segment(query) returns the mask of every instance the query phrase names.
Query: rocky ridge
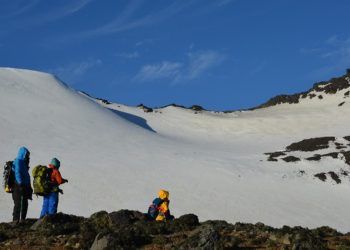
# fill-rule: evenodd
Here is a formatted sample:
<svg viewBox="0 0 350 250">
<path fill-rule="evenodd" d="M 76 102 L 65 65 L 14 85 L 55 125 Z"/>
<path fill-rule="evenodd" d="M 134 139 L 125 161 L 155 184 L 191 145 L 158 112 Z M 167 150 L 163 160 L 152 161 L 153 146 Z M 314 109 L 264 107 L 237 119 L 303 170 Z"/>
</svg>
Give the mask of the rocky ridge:
<svg viewBox="0 0 350 250">
<path fill-rule="evenodd" d="M 299 103 L 303 99 L 307 98 L 312 99 L 314 98 L 323 99 L 324 95 L 335 94 L 344 89 L 349 89 L 349 91 L 345 91 L 343 98 L 345 99 L 350 97 L 350 70 L 349 68 L 344 76 L 333 78 L 328 81 L 324 81 L 320 82 L 314 84 L 312 88 L 307 91 L 295 94 L 289 95 L 279 95 L 274 97 L 270 99 L 266 102 L 252 109 L 252 110 L 274 106 L 286 103 L 291 104 L 295 104 Z M 338 106 L 343 106 L 345 103 L 345 101 L 338 104 Z"/>
<path fill-rule="evenodd" d="M 275 106 L 281 104 L 298 104 L 301 100 L 306 99 L 311 99 L 316 98 L 320 100 L 324 99 L 326 95 L 331 95 L 336 94 L 340 91 L 348 89 L 349 90 L 344 92 L 343 97 L 344 101 L 341 102 L 337 105 L 340 107 L 346 104 L 346 99 L 350 97 L 350 69 L 347 69 L 346 74 L 340 77 L 336 77 L 329 80 L 316 83 L 307 91 L 289 95 L 288 94 L 284 94 L 273 97 L 266 102 L 256 107 L 251 108 L 246 110 L 253 110 Z M 191 110 L 196 114 L 205 111 L 220 113 L 220 111 L 214 111 L 208 110 L 199 105 L 193 105 L 188 107 L 174 103 L 163 106 L 151 108 L 143 104 L 136 105 L 137 107 L 148 113 L 158 110 L 158 111 L 168 107 L 173 107 Z M 84 95 L 94 99 L 101 104 L 109 106 L 108 105 L 113 104 L 106 99 L 93 97 L 85 92 L 79 91 Z M 227 110 L 221 112 L 225 113 L 231 113 L 244 110 Z"/>
<path fill-rule="evenodd" d="M 192 214 L 183 215 L 173 221 L 165 222 L 148 221 L 146 215 L 137 211 L 121 210 L 117 212 L 108 213 L 104 211 L 98 212 L 87 218 L 60 213 L 37 220 L 29 219 L 18 225 L 7 223 L 0 223 L 0 249 L 90 249 L 94 250 L 107 249 L 350 249 L 350 234 L 342 234 L 328 227 L 323 227 L 311 230 L 306 228 L 285 226 L 279 229 L 273 228 L 260 223 L 254 224 L 248 224 L 242 223 L 230 224 L 224 221 L 208 221 L 200 223 L 197 216 Z"/>
</svg>

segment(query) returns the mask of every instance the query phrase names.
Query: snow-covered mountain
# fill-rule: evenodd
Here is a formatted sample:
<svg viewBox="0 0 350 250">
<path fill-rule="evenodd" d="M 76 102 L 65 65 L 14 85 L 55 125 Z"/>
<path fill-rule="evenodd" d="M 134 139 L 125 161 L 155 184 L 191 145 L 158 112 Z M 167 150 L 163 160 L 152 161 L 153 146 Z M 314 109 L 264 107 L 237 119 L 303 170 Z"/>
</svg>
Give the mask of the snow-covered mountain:
<svg viewBox="0 0 350 250">
<path fill-rule="evenodd" d="M 348 139 L 350 118 L 349 85 L 349 74 L 314 86 L 311 90 L 294 97 L 286 96 L 278 97 L 256 109 L 226 113 L 201 110 L 197 107 L 189 109 L 173 106 L 150 110 L 144 107 L 130 107 L 93 98 L 73 90 L 51 75 L 33 71 L 5 68 L 0 68 L 0 158 L 2 162 L 15 158 L 19 146 L 25 145 L 31 150 L 31 166 L 48 163 L 52 157 L 60 158 L 62 166 L 61 172 L 70 182 L 63 187 L 65 193 L 60 199 L 59 210 L 69 213 L 88 215 L 99 210 L 118 210 L 124 208 L 145 211 L 160 187 L 171 191 L 171 211 L 176 216 L 186 213 L 195 213 L 202 219 L 223 219 L 233 222 L 263 222 L 272 226 L 297 225 L 312 227 L 327 225 L 342 231 L 350 231 L 349 219 L 350 197 L 350 177 L 346 174 L 350 169 L 346 156 L 350 148 Z M 7 221 L 11 219 L 12 205 L 11 195 L 0 191 L 0 221 Z M 39 215 L 41 200 L 35 198 L 30 204 L 29 215 L 35 217 Z M 337 153 L 336 157 L 326 157 L 330 153 Z M 310 138 L 320 138 L 301 142 L 297 142 Z"/>
</svg>

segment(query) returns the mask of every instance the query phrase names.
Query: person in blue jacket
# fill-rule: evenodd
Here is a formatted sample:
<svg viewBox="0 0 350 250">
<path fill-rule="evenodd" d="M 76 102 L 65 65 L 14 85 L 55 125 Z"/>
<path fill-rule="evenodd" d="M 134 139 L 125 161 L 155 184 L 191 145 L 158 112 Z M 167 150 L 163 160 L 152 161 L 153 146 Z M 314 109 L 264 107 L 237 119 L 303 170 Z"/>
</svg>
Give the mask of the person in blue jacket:
<svg viewBox="0 0 350 250">
<path fill-rule="evenodd" d="M 21 147 L 18 152 L 17 158 L 14 160 L 13 164 L 12 169 L 14 173 L 15 179 L 12 196 L 14 202 L 13 215 L 13 223 L 17 223 L 26 219 L 27 212 L 28 208 L 28 199 L 32 200 L 32 194 L 31 181 L 29 173 L 29 169 L 30 153 L 28 149 L 24 147 Z"/>
</svg>

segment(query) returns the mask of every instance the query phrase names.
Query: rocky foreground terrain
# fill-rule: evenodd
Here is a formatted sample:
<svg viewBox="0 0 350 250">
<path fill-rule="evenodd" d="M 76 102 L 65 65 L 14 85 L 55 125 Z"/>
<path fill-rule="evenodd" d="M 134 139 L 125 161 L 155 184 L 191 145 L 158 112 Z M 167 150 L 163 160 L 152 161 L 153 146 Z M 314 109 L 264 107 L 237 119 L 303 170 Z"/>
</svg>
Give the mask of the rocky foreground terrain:
<svg viewBox="0 0 350 250">
<path fill-rule="evenodd" d="M 299 227 L 292 228 L 287 226 L 277 229 L 258 223 L 254 225 L 241 223 L 231 224 L 224 221 L 208 221 L 200 223 L 197 216 L 192 214 L 184 215 L 170 222 L 150 222 L 145 215 L 136 211 L 122 210 L 117 212 L 108 213 L 103 211 L 94 214 L 89 218 L 85 218 L 61 213 L 38 220 L 28 219 L 23 223 L 16 225 L 5 223 L 0 223 L 0 249 L 91 249 L 95 250 L 102 249 L 350 249 L 350 233 L 342 234 L 328 227 L 324 227 L 311 230 Z"/>
</svg>

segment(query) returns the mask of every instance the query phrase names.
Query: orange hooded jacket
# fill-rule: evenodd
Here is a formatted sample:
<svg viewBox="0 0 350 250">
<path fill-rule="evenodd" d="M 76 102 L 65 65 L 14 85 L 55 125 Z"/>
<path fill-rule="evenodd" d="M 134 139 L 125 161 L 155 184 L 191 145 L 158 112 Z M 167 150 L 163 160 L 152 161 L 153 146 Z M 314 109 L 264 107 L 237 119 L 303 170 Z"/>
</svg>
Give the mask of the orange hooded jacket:
<svg viewBox="0 0 350 250">
<path fill-rule="evenodd" d="M 63 184 L 63 179 L 60 172 L 59 171 L 54 165 L 51 164 L 48 166 L 51 170 L 52 168 L 51 178 L 51 182 L 55 185 L 57 186 Z"/>
</svg>

